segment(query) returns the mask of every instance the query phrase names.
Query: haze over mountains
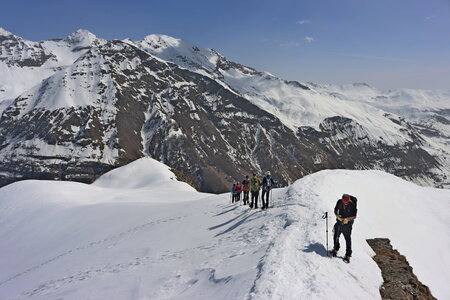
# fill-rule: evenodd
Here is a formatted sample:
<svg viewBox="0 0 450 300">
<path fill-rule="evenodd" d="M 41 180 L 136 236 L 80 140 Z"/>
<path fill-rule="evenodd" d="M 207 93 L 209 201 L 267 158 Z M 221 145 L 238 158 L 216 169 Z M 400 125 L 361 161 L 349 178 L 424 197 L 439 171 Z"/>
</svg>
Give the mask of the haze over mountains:
<svg viewBox="0 0 450 300">
<path fill-rule="evenodd" d="M 269 171 L 276 175 L 279 184 L 284 185 L 318 170 L 333 168 L 383 170 L 423 185 L 448 187 L 450 182 L 450 91 L 398 90 L 384 92 L 362 83 L 339 86 L 287 81 L 229 60 L 215 51 L 194 46 L 185 41 L 162 35 L 149 35 L 140 41 L 124 40 L 104 40 L 85 30 L 79 30 L 65 38 L 36 42 L 27 41 L 0 28 L 0 181 L 2 185 L 25 178 L 74 180 L 90 182 L 108 170 L 124 165 L 144 156 L 150 156 L 170 166 L 181 176 L 203 191 L 217 192 L 226 190 L 230 183 L 249 173 Z"/>
</svg>

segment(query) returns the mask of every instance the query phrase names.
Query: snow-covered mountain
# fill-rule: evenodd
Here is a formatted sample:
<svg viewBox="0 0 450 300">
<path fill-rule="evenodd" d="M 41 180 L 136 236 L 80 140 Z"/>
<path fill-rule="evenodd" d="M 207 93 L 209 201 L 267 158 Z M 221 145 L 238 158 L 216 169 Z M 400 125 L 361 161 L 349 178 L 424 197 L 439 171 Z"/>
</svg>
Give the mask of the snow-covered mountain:
<svg viewBox="0 0 450 300">
<path fill-rule="evenodd" d="M 80 30 L 64 39 L 38 42 L 29 42 L 2 30 L 0 73 L 5 74 L 0 86 L 3 95 L 0 99 L 0 182 L 4 184 L 23 178 L 55 178 L 90 182 L 100 174 L 144 156 L 153 157 L 177 170 L 204 191 L 223 191 L 243 174 L 269 170 L 276 174 L 280 184 L 284 185 L 307 174 L 326 168 L 381 169 L 425 185 L 448 186 L 450 178 L 449 122 L 450 92 L 403 90 L 391 92 L 382 92 L 363 84 L 339 87 L 287 81 L 228 60 L 214 50 L 195 47 L 185 41 L 162 35 L 150 35 L 139 41 L 105 41 L 86 31 Z M 38 73 L 26 86 L 13 78 Z M 32 66 L 24 64 L 30 56 L 36 58 Z"/>
<path fill-rule="evenodd" d="M 2 102 L 6 100 L 10 101 L 29 89 L 38 84 L 59 70 L 74 63 L 74 61 L 92 47 L 101 45 L 107 41 L 98 38 L 91 33 L 85 30 L 78 30 L 67 37 L 63 39 L 55 39 L 37 42 L 28 41 L 5 30 L 0 27 L 0 108 Z"/>
<path fill-rule="evenodd" d="M 381 272 L 372 258 L 374 253 L 365 241 L 370 238 L 381 237 L 389 238 L 396 249 L 406 256 L 418 278 L 431 289 L 432 294 L 439 299 L 450 299 L 450 254 L 450 191 L 445 189 L 425 188 L 380 171 L 327 170 L 306 176 L 288 187 L 274 190 L 271 208 L 265 211 L 253 210 L 239 204 L 230 204 L 229 194 L 216 195 L 197 192 L 187 184 L 177 181 L 167 166 L 149 158 L 144 158 L 107 173 L 90 185 L 73 182 L 27 180 L 14 183 L 0 189 L 0 299 L 294 299 L 380 299 Z M 350 265 L 340 259 L 326 257 L 326 223 L 322 216 L 326 210 L 331 214 L 336 201 L 344 192 L 358 196 L 358 216 L 353 227 L 353 253 Z M 335 222 L 331 217 L 329 221 L 329 232 Z"/>
</svg>

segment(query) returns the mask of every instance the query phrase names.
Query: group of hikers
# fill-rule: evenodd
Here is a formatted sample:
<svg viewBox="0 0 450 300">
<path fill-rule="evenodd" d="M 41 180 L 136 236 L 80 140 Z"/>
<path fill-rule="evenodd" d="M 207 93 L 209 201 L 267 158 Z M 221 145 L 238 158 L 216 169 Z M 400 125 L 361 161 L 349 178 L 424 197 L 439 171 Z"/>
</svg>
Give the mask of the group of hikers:
<svg viewBox="0 0 450 300">
<path fill-rule="evenodd" d="M 260 191 L 262 190 L 261 199 L 262 204 L 261 209 L 265 209 L 269 208 L 269 199 L 271 190 L 274 186 L 274 181 L 269 170 L 262 179 L 255 173 L 253 173 L 253 177 L 250 180 L 248 174 L 242 182 L 243 183 L 238 182 L 233 184 L 231 191 L 232 203 L 236 202 L 241 201 L 241 194 L 243 194 L 243 204 L 248 205 L 252 208 L 258 208 L 258 203 Z M 249 199 L 249 194 L 251 194 L 251 199 Z"/>
<path fill-rule="evenodd" d="M 334 209 L 334 213 L 336 217 L 336 222 L 333 228 L 333 249 L 329 251 L 332 256 L 336 257 L 340 246 L 339 240 L 341 233 L 344 237 L 346 242 L 346 251 L 343 260 L 349 264 L 352 253 L 351 240 L 351 233 L 353 224 L 357 214 L 357 198 L 347 194 L 345 194 L 337 202 Z M 238 182 L 233 184 L 231 191 L 231 201 L 234 203 L 241 201 L 241 194 L 243 194 L 243 204 L 248 205 L 252 208 L 258 208 L 258 203 L 260 191 L 262 190 L 261 199 L 262 204 L 261 209 L 268 209 L 271 190 L 274 186 L 274 181 L 269 170 L 262 179 L 253 172 L 253 176 L 250 180 L 248 174 L 242 182 L 243 183 Z M 249 198 L 249 194 L 251 194 L 251 199 Z"/>
</svg>

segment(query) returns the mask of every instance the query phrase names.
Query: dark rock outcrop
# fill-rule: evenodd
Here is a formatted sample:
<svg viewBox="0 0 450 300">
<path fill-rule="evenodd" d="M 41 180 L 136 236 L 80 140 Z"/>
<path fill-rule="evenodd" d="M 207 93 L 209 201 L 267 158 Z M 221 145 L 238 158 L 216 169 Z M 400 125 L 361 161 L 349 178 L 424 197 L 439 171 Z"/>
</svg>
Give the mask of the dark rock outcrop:
<svg viewBox="0 0 450 300">
<path fill-rule="evenodd" d="M 368 244 L 372 247 L 376 254 L 373 258 L 381 269 L 382 275 L 384 282 L 380 289 L 380 293 L 383 300 L 395 299 L 414 300 L 437 300 L 432 295 L 428 287 L 422 284 L 413 272 L 413 268 L 409 264 L 407 259 L 391 246 L 389 239 L 383 238 L 367 239 Z"/>
</svg>

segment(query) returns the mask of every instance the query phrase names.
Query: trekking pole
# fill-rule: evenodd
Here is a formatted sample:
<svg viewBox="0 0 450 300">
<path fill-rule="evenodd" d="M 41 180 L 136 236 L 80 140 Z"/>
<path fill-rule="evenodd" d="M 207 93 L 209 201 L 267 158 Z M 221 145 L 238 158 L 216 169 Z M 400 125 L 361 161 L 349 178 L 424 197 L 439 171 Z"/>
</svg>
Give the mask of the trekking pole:
<svg viewBox="0 0 450 300">
<path fill-rule="evenodd" d="M 321 218 L 326 220 L 326 250 L 327 256 L 329 256 L 328 251 L 328 212 L 325 212 L 323 216 L 321 216 L 323 217 Z"/>
</svg>

